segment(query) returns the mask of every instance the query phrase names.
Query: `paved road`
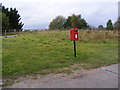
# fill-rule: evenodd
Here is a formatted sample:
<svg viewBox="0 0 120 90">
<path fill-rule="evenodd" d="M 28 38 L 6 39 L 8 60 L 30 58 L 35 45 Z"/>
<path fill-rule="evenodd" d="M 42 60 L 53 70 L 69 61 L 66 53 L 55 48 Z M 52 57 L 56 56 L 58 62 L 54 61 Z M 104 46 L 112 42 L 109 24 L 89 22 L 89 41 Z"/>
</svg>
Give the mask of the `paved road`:
<svg viewBox="0 0 120 90">
<path fill-rule="evenodd" d="M 15 37 L 19 35 L 7 35 L 5 36 L 1 36 L 4 37 Z"/>
<path fill-rule="evenodd" d="M 42 87 L 47 88 L 118 88 L 118 65 L 116 64 L 114 65 L 109 66 L 102 68 L 101 68 L 92 73 L 89 74 L 82 77 L 79 77 L 75 79 L 63 81 L 55 82 L 57 83 L 52 83 L 48 85 L 44 86 L 41 86 L 42 89 Z"/>
<path fill-rule="evenodd" d="M 41 79 L 35 80 L 36 81 L 31 80 L 33 81 L 29 80 L 31 81 L 28 80 L 24 81 L 21 83 L 17 83 L 11 86 L 8 87 L 11 88 L 21 88 L 19 87 L 23 88 L 21 87 L 36 88 L 118 88 L 118 77 L 120 77 L 118 73 L 118 64 L 115 64 L 110 66 L 99 68 L 100 69 L 96 69 L 89 73 L 82 76 L 78 76 L 74 78 L 68 79 L 60 79 L 54 82 L 52 82 L 53 80 L 49 82 L 48 80 L 45 81 L 45 85 L 44 83 L 42 84 L 40 83 Z M 33 84 L 30 84 L 31 83 Z"/>
</svg>

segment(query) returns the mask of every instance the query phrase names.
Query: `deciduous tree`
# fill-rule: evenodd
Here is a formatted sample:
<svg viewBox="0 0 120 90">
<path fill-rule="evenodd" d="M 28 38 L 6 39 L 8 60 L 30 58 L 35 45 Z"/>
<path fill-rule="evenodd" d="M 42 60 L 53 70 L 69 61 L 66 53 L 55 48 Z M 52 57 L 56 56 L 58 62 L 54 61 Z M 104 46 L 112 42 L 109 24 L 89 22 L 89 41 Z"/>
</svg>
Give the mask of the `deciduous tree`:
<svg viewBox="0 0 120 90">
<path fill-rule="evenodd" d="M 71 18 L 73 17 L 69 16 L 68 17 L 65 21 L 64 26 L 64 28 L 69 29 L 72 27 L 71 22 Z"/>
<path fill-rule="evenodd" d="M 81 15 L 79 13 L 78 15 L 72 14 L 74 15 L 70 16 L 67 18 L 64 26 L 66 27 L 64 28 L 70 29 L 71 28 L 75 28 L 84 29 L 88 27 L 87 22 L 86 23 L 85 19 L 81 18 Z"/>
<path fill-rule="evenodd" d="M 99 25 L 98 28 L 99 30 L 103 30 L 104 29 L 103 25 Z"/>
<path fill-rule="evenodd" d="M 64 29 L 65 18 L 62 16 L 57 16 L 56 18 L 51 21 L 53 22 L 50 22 L 49 27 L 49 29 L 53 30 L 57 29 L 61 30 L 59 29 Z"/>
</svg>

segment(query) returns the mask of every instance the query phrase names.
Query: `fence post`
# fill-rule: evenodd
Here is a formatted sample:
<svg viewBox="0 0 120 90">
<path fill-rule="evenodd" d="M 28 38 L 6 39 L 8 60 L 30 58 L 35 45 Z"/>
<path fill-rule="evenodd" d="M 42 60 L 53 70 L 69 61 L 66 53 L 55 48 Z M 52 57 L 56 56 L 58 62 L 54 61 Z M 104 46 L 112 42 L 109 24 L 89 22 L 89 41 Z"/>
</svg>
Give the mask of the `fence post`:
<svg viewBox="0 0 120 90">
<path fill-rule="evenodd" d="M 15 35 L 16 38 L 16 29 L 13 30 L 13 31 Z"/>
<path fill-rule="evenodd" d="M 5 38 L 6 36 L 6 29 L 5 31 Z"/>
</svg>

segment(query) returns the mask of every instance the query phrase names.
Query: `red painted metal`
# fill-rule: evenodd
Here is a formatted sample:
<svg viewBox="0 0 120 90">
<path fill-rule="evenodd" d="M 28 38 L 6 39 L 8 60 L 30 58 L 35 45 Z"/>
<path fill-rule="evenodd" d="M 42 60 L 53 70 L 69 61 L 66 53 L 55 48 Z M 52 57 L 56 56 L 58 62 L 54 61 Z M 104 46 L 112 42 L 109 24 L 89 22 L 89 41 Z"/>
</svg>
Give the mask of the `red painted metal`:
<svg viewBox="0 0 120 90">
<path fill-rule="evenodd" d="M 74 41 L 78 40 L 78 28 L 73 28 L 71 29 L 70 30 L 70 40 L 73 40 L 71 41 L 76 40 Z"/>
</svg>

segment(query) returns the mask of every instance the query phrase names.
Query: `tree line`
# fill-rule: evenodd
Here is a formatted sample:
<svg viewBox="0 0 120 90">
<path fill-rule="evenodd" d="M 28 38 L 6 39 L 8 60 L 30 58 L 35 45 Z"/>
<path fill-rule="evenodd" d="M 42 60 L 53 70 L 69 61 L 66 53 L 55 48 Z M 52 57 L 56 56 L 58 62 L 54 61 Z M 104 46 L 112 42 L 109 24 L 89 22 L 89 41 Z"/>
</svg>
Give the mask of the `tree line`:
<svg viewBox="0 0 120 90">
<path fill-rule="evenodd" d="M 58 15 L 60 16 L 58 16 L 50 22 L 49 27 L 50 30 L 60 29 L 60 30 L 64 29 L 77 28 L 81 29 L 85 29 L 89 27 L 85 19 L 80 16 L 82 15 L 78 15 L 72 14 L 71 16 L 67 16 L 69 17 L 65 19 L 65 17 Z"/>
<path fill-rule="evenodd" d="M 60 15 L 56 17 L 50 22 L 49 27 L 50 30 L 60 30 L 73 28 L 84 29 L 92 29 L 107 30 L 119 30 L 120 28 L 120 17 L 118 17 L 118 19 L 113 25 L 112 20 L 108 20 L 106 24 L 106 27 L 102 26 L 104 25 L 99 25 L 97 28 L 93 26 L 88 25 L 88 24 L 84 18 L 83 19 L 79 13 L 78 15 L 72 14 L 70 17 L 69 15 L 66 19 L 65 17 Z"/>
<path fill-rule="evenodd" d="M 103 29 L 106 30 L 104 29 L 109 30 L 120 30 L 120 17 L 118 17 L 118 20 L 113 24 L 111 19 L 107 21 L 109 22 L 106 23 L 106 27 L 103 27 L 103 25 L 99 25 L 98 28 L 98 29 L 103 30 Z"/>
<path fill-rule="evenodd" d="M 6 30 L 11 30 L 15 29 L 17 31 L 22 31 L 22 29 L 23 25 L 24 25 L 21 21 L 20 15 L 18 14 L 18 10 L 15 9 L 17 8 L 12 8 L 8 9 L 10 8 L 5 8 L 5 6 L 2 6 L 2 13 L 0 13 L 0 14 L 2 18 L 2 32 L 4 32 Z"/>
</svg>

